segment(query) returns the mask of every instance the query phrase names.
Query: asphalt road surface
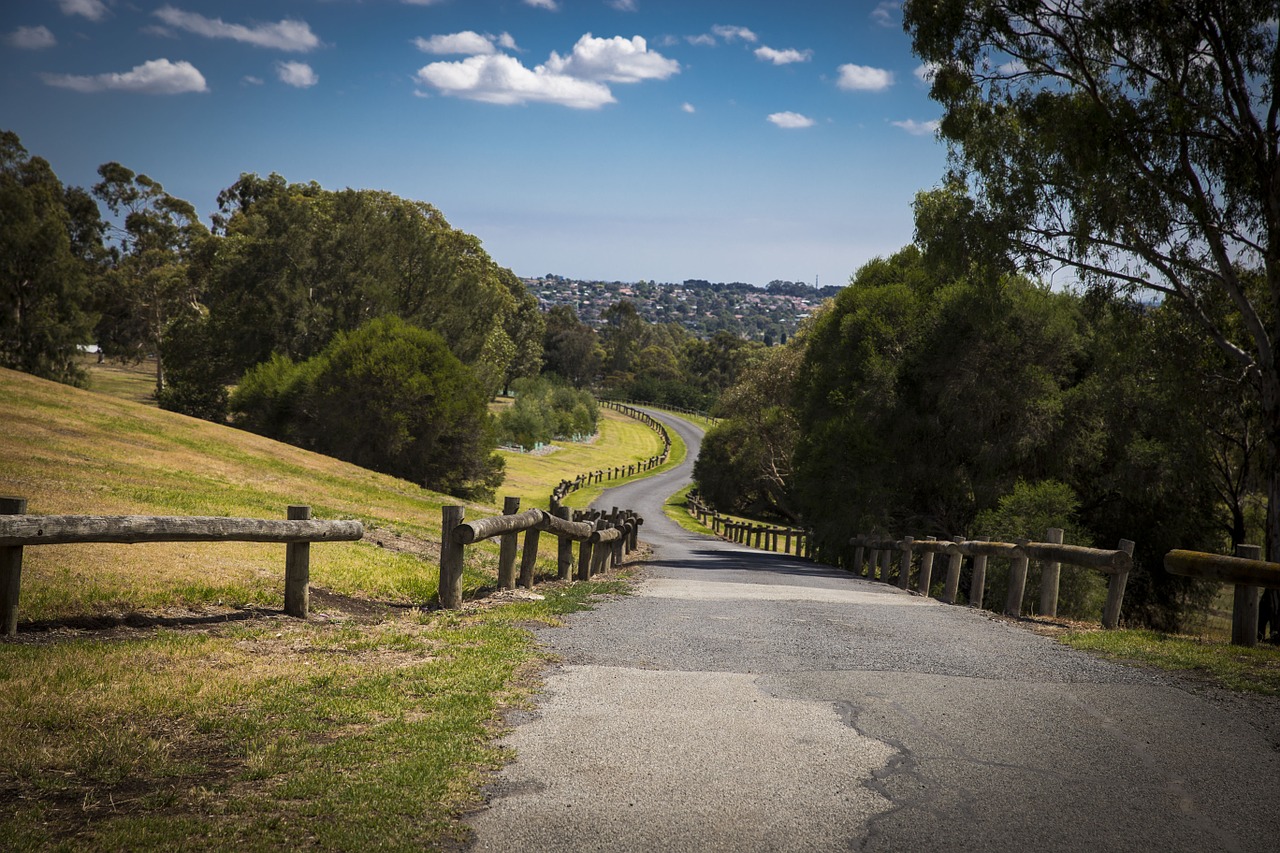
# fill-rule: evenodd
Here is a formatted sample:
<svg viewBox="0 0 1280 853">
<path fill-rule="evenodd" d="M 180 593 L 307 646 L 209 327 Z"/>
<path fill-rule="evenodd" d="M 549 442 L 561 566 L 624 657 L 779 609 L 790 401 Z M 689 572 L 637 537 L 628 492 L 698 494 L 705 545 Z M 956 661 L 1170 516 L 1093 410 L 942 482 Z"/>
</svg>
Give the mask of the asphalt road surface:
<svg viewBox="0 0 1280 853">
<path fill-rule="evenodd" d="M 655 412 L 690 445 L 689 459 L 674 471 L 607 491 L 598 504 L 637 508 L 646 519 L 641 535 L 654 549 L 637 592 L 568 618 L 567 627 L 539 630 L 540 639 L 563 659 L 548 675 L 535 711 L 519 713 L 505 742 L 518 754 L 488 788 L 489 806 L 472 816 L 475 851 L 1280 851 L 1280 701 L 1225 693 L 1178 677 L 1109 663 L 968 608 L 949 606 L 823 566 L 770 555 L 684 531 L 662 515 L 662 500 L 688 483 L 701 432 L 685 421 Z"/>
</svg>

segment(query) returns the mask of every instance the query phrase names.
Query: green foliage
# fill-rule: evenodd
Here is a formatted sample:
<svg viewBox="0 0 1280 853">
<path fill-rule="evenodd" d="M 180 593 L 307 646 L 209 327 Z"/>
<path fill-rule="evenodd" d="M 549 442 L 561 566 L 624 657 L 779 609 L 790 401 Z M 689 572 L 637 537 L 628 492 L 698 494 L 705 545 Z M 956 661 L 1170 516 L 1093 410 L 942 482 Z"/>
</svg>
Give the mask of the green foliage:
<svg viewBox="0 0 1280 853">
<path fill-rule="evenodd" d="M 594 329 L 582 322 L 571 306 L 553 306 L 545 315 L 544 352 L 544 370 L 548 373 L 558 375 L 579 389 L 585 387 L 595 380 L 600 371 L 605 354 Z"/>
<path fill-rule="evenodd" d="M 516 397 L 513 405 L 501 411 L 497 417 L 498 436 L 501 444 L 530 448 L 540 443 L 548 443 L 556 439 L 570 439 L 576 436 L 587 436 L 596 434 L 598 421 L 598 407 L 594 398 L 590 393 L 552 382 L 545 378 L 515 380 L 513 387 Z"/>
<path fill-rule="evenodd" d="M 341 332 L 352 331 L 375 317 L 397 316 L 414 325 L 438 332 L 456 357 L 473 369 L 484 393 L 493 395 L 511 378 L 536 373 L 541 357 L 542 327 L 536 303 L 510 271 L 496 266 L 473 236 L 453 229 L 434 206 L 373 190 L 328 191 L 315 184 L 289 184 L 277 174 L 264 179 L 248 173 L 219 196 L 220 214 L 214 218 L 220 238 L 217 252 L 202 257 L 211 327 L 231 378 L 277 353 L 302 361 L 317 355 Z"/>
<path fill-rule="evenodd" d="M 439 334 L 410 325 L 394 317 L 370 321 L 355 332 L 341 333 L 317 356 L 299 365 L 280 355 L 250 370 L 230 400 L 237 425 L 366 467 L 416 482 L 428 488 L 464 496 L 490 495 L 501 481 L 502 458 L 493 453 L 495 443 L 485 398 L 471 371 L 451 353 Z"/>
<path fill-rule="evenodd" d="M 78 345 L 90 340 L 93 321 L 89 308 L 93 258 L 101 249 L 101 224 L 91 200 L 86 206 L 83 191 L 65 189 L 45 159 L 29 156 L 15 133 L 0 131 L 0 365 L 58 381 L 79 384 L 84 377 L 74 361 Z"/>
<path fill-rule="evenodd" d="M 995 541 L 1011 542 L 1020 539 L 1044 541 L 1048 529 L 1055 527 L 1063 530 L 1065 544 L 1092 546 L 1089 535 L 1074 519 L 1080 503 L 1069 485 L 1054 479 L 1035 483 L 1017 482 L 1010 493 L 1000 498 L 995 507 L 979 513 L 973 524 L 972 536 L 988 536 Z M 1099 619 L 1106 595 L 1106 584 L 1104 576 L 1094 570 L 1062 565 L 1059 586 L 1058 613 L 1063 616 L 1084 619 Z M 991 560 L 986 572 L 987 588 L 984 602 L 989 609 L 1002 609 L 1007 595 L 1009 567 L 1008 560 Z M 1040 597 L 1040 573 L 1033 568 L 1028 573 L 1024 600 L 1033 610 Z"/>
</svg>

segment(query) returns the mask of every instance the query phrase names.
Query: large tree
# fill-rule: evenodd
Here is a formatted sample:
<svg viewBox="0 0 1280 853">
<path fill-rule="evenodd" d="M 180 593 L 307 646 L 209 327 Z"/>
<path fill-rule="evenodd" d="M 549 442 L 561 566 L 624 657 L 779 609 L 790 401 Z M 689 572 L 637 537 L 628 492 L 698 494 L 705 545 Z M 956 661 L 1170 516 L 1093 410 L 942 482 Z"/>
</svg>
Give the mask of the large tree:
<svg viewBox="0 0 1280 853">
<path fill-rule="evenodd" d="M 971 193 L 965 212 L 981 227 L 965 230 L 1009 242 L 1024 261 L 1039 269 L 1067 268 L 1081 281 L 1140 294 L 1158 294 L 1185 312 L 1246 377 L 1259 407 L 1267 452 L 1269 550 L 1273 559 L 1280 558 L 1280 237 L 1280 61 L 1274 0 L 1065 0 L 1049 3 L 1021 0 L 906 0 L 903 23 L 933 77 L 932 96 L 945 107 L 939 133 L 951 144 L 951 185 Z"/>
<path fill-rule="evenodd" d="M 101 225 L 96 207 L 82 190 L 64 187 L 45 160 L 29 156 L 14 132 L 0 132 L 0 365 L 60 381 L 78 383 L 82 374 L 75 361 L 78 346 L 91 338 L 92 318 L 88 311 L 90 274 L 101 248 Z"/>
</svg>

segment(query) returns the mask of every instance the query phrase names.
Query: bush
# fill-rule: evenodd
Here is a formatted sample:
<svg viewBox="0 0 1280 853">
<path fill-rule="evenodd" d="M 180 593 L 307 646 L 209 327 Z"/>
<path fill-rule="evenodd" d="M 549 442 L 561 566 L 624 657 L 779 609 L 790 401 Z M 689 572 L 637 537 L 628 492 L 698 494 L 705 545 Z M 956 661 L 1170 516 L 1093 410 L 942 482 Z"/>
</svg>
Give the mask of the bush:
<svg viewBox="0 0 1280 853">
<path fill-rule="evenodd" d="M 1035 483 L 1017 482 L 1012 492 L 1000 498 L 996 508 L 980 512 L 974 523 L 974 536 L 989 536 L 992 540 L 1011 542 L 1021 539 L 1044 541 L 1048 529 L 1054 527 L 1064 529 L 1064 543 L 1092 547 L 1088 534 L 1074 521 L 1079 502 L 1071 488 L 1060 481 L 1047 480 Z M 1058 604 L 1058 615 L 1084 619 L 1100 618 L 1106 595 L 1106 582 L 1101 574 L 1093 570 L 1064 564 L 1061 569 Z M 1009 561 L 993 560 L 988 563 L 984 601 L 985 609 L 1002 610 L 1008 593 Z M 1040 599 L 1040 573 L 1033 565 L 1028 572 L 1024 600 L 1024 612 L 1035 611 Z"/>
<path fill-rule="evenodd" d="M 464 497 L 488 497 L 501 482 L 503 459 L 492 452 L 496 442 L 486 400 L 471 370 L 452 354 L 439 334 L 416 327 L 391 316 L 372 321 L 352 332 L 339 334 L 319 355 L 298 366 L 281 355 L 250 370 L 231 400 L 239 425 L 365 467 L 414 481 L 428 488 Z"/>
<path fill-rule="evenodd" d="M 497 420 L 498 433 L 502 444 L 529 447 L 555 440 L 595 434 L 598 427 L 598 405 L 590 393 L 552 382 L 548 377 L 543 376 L 518 380 L 512 384 L 515 395 L 515 404 L 499 413 Z"/>
</svg>

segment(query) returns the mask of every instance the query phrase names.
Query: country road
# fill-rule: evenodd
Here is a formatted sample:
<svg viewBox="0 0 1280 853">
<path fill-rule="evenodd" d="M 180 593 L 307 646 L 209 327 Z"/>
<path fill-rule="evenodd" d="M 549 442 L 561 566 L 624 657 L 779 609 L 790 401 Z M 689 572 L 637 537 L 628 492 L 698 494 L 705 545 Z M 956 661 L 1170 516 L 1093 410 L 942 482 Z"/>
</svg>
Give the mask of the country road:
<svg viewBox="0 0 1280 853">
<path fill-rule="evenodd" d="M 471 816 L 475 851 L 1026 851 L 1280 851 L 1280 700 L 1233 695 L 1178 677 L 1109 663 L 968 608 L 948 606 L 824 566 L 757 552 L 683 530 L 662 515 L 662 500 L 688 482 L 701 432 L 686 421 L 654 411 L 689 443 L 690 457 L 677 469 L 607 491 L 598 503 L 637 508 L 646 519 L 641 536 L 654 548 L 637 591 L 537 633 L 563 662 L 548 673 L 535 710 L 512 715 L 513 730 L 505 740 L 518 757 L 494 778 L 488 807 Z"/>
</svg>

